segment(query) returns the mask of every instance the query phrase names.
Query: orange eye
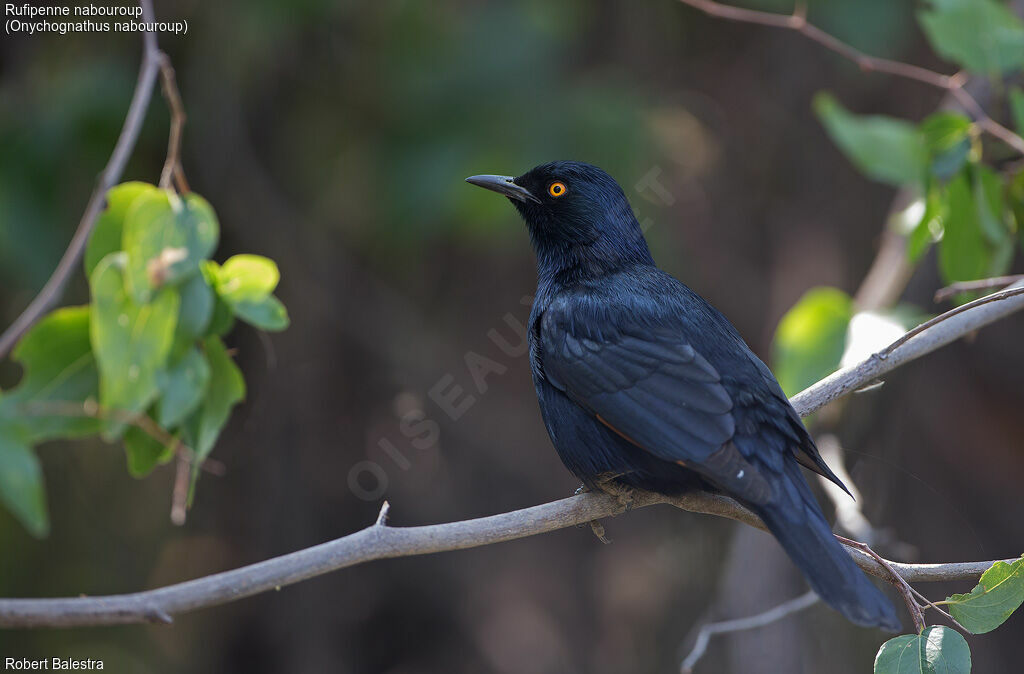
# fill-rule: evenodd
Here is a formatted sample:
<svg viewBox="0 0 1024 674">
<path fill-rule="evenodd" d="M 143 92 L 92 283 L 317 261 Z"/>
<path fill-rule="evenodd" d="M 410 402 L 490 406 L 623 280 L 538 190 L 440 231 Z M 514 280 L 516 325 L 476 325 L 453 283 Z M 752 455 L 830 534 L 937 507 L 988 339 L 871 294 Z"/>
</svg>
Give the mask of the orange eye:
<svg viewBox="0 0 1024 674">
<path fill-rule="evenodd" d="M 563 182 L 557 181 L 552 183 L 548 187 L 548 192 L 550 196 L 555 197 L 561 197 L 568 191 L 566 186 Z"/>
</svg>

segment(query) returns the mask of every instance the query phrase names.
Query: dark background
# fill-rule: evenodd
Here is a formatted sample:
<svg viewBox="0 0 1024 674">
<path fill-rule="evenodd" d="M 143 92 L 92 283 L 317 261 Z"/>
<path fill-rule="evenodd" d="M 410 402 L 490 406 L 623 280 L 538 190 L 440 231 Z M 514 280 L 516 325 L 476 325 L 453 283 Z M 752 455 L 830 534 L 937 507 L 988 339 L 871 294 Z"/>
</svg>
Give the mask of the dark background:
<svg viewBox="0 0 1024 674">
<path fill-rule="evenodd" d="M 865 74 L 794 34 L 710 19 L 672 0 L 572 2 L 298 2 L 156 2 L 158 18 L 190 21 L 188 36 L 160 35 L 160 45 L 173 59 L 188 115 L 183 162 L 193 189 L 211 201 L 222 223 L 219 259 L 245 251 L 278 261 L 292 328 L 268 337 L 241 326 L 229 337 L 250 387 L 212 456 L 227 464 L 226 476 L 202 478 L 185 527 L 169 522 L 172 465 L 141 481 L 127 476 L 121 447 L 85 442 L 42 447 L 52 525 L 48 540 L 35 541 L 5 512 L 0 512 L 0 596 L 43 596 L 118 593 L 163 585 L 278 555 L 349 533 L 374 521 L 381 500 L 361 500 L 348 485 L 352 467 L 367 459 L 383 470 L 394 525 L 442 522 L 501 512 L 567 496 L 577 484 L 558 462 L 541 424 L 525 358 L 505 356 L 486 336 L 492 328 L 514 342 L 505 314 L 524 321 L 535 268 L 524 229 L 507 202 L 461 182 L 470 173 L 520 173 L 548 159 L 574 158 L 599 164 L 620 180 L 648 232 L 658 262 L 716 304 L 765 359 L 778 318 L 810 287 L 828 284 L 854 292 L 874 256 L 894 192 L 864 179 L 842 158 L 809 111 L 814 92 L 829 88 L 851 109 L 920 119 L 937 107 L 941 92 L 886 76 Z M 0 633 L 0 656 L 100 658 L 115 672 L 676 672 L 700 620 L 756 613 L 805 590 L 797 574 L 769 562 L 775 543 L 729 522 L 658 506 L 605 522 L 613 544 L 603 547 L 587 529 L 572 529 L 481 549 L 373 563 L 249 599 L 177 617 L 173 625 Z M 1021 404 L 1023 314 L 895 372 L 883 389 L 853 399 L 840 430 L 868 517 L 917 549 L 922 562 L 1014 557 L 1022 552 L 1024 456 Z M 117 136 L 136 77 L 141 41 L 132 35 L 5 36 L 0 43 L 0 324 L 8 325 L 42 286 L 62 253 Z M 770 629 L 714 640 L 698 672 L 865 672 L 885 634 L 853 627 L 819 605 Z M 862 49 L 952 72 L 927 49 L 908 2 L 838 0 L 813 5 L 811 19 Z M 996 633 L 971 638 L 976 672 L 1014 672 L 1024 619 L 1018 614 Z M 125 178 L 157 182 L 166 147 L 167 110 L 157 96 Z M 477 401 L 454 422 L 426 394 L 446 374 Z M 440 441 L 422 450 L 403 436 L 398 419 L 416 408 L 440 425 Z M 463 359 L 472 350 L 508 367 L 479 394 Z M 927 310 L 938 280 L 933 259 L 925 260 L 904 296 Z M 633 186 L 653 169 L 675 199 L 670 206 Z M 65 302 L 86 302 L 85 278 L 76 275 Z M 919 585 L 933 599 L 971 587 Z M 0 363 L 0 386 L 17 382 L 17 366 Z M 404 470 L 377 442 L 391 441 L 408 463 Z M 759 7 L 789 11 L 787 3 L 761 2 Z"/>
</svg>

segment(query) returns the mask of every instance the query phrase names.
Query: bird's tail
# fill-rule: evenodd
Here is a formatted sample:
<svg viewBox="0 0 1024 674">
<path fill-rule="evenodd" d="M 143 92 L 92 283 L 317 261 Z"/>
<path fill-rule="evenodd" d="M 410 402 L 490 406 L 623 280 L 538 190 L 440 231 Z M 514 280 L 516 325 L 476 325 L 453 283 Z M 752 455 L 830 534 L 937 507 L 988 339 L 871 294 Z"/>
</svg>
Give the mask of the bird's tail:
<svg viewBox="0 0 1024 674">
<path fill-rule="evenodd" d="M 801 570 L 812 588 L 822 600 L 854 623 L 865 627 L 878 627 L 896 632 L 902 627 L 892 604 L 858 567 L 844 548 L 835 538 L 810 489 L 800 474 L 790 477 L 782 492 L 781 499 L 754 509 L 793 561 Z"/>
</svg>

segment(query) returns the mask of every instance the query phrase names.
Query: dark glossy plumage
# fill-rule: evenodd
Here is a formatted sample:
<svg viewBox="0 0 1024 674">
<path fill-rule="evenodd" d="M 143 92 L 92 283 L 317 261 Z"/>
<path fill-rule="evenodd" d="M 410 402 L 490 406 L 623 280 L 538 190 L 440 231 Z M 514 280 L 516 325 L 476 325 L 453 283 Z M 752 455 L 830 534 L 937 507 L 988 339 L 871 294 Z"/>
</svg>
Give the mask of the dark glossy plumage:
<svg viewBox="0 0 1024 674">
<path fill-rule="evenodd" d="M 562 461 L 583 482 L 594 486 L 600 475 L 618 474 L 622 484 L 669 494 L 697 488 L 729 494 L 758 513 L 823 600 L 857 624 L 899 629 L 892 605 L 864 575 L 837 542 L 800 470 L 801 464 L 842 485 L 822 461 L 813 442 L 768 368 L 755 356 L 726 318 L 683 284 L 656 267 L 626 197 L 613 179 L 598 168 L 577 162 L 556 162 L 538 167 L 517 178 L 477 175 L 468 181 L 507 195 L 526 220 L 538 259 L 538 286 L 529 326 L 531 367 L 544 422 Z M 548 190 L 556 180 L 567 187 L 560 196 L 552 196 Z"/>
</svg>

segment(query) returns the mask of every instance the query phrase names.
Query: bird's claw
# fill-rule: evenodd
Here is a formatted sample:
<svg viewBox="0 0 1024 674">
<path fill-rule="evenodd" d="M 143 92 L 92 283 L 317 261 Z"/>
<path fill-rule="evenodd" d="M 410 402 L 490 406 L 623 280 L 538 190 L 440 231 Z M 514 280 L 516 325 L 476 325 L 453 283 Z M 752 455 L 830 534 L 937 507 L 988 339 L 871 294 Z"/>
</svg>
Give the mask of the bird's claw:
<svg viewBox="0 0 1024 674">
<path fill-rule="evenodd" d="M 624 474 L 619 474 L 606 474 L 599 477 L 595 484 L 600 490 L 609 495 L 615 497 L 619 504 L 623 506 L 625 512 L 629 512 L 635 503 L 636 493 L 635 489 L 615 481 Z"/>
<path fill-rule="evenodd" d="M 597 520 L 592 520 L 589 524 L 594 535 L 604 544 L 610 544 L 611 542 L 606 536 L 604 526 Z"/>
</svg>

